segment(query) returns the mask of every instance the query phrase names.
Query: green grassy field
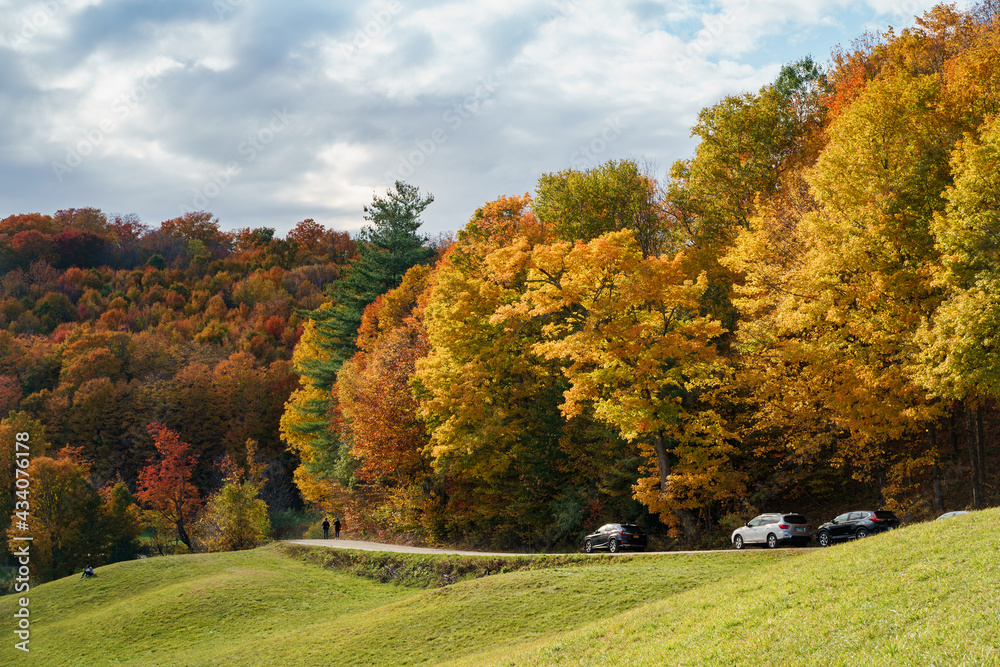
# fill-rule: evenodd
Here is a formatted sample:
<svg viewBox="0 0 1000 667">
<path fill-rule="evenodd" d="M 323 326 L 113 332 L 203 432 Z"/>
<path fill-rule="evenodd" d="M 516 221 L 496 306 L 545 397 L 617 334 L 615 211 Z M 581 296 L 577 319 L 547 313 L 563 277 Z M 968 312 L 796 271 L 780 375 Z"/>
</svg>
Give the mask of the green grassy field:
<svg viewBox="0 0 1000 667">
<path fill-rule="evenodd" d="M 384 558 L 348 563 L 342 558 L 325 567 L 323 553 L 275 544 L 250 552 L 153 558 L 100 568 L 96 579 L 67 578 L 31 589 L 31 653 L 13 649 L 15 596 L 0 597 L 0 665 L 223 665 L 588 664 L 962 665 L 1000 663 L 1000 511 L 990 510 L 822 550 L 736 552 L 690 556 L 648 555 L 542 559 L 526 569 L 487 576 L 469 560 L 437 556 Z M 387 578 L 402 582 L 439 581 L 439 576 L 394 576 L 398 572 L 444 572 L 456 564 L 457 584 L 428 588 L 378 581 Z"/>
</svg>

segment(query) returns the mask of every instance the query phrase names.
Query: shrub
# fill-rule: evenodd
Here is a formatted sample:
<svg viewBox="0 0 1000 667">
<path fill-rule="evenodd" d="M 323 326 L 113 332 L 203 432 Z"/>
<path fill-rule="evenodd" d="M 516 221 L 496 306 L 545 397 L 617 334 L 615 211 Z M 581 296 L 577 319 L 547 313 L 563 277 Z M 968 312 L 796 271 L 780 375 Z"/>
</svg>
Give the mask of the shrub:
<svg viewBox="0 0 1000 667">
<path fill-rule="evenodd" d="M 200 546 L 209 551 L 230 551 L 256 548 L 270 539 L 271 528 L 265 502 L 257 498 L 259 486 L 249 481 L 243 482 L 228 482 L 208 502 L 204 512 L 196 527 L 197 540 Z"/>
</svg>

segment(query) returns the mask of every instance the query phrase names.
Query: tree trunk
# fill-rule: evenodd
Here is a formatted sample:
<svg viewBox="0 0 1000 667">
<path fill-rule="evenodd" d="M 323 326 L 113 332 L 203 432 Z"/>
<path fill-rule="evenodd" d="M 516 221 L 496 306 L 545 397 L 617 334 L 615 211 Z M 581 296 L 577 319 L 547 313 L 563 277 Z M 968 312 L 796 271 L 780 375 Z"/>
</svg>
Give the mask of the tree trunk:
<svg viewBox="0 0 1000 667">
<path fill-rule="evenodd" d="M 657 455 L 657 459 L 661 493 L 666 496 L 668 488 L 668 479 L 671 469 L 670 463 L 665 444 L 666 438 L 664 433 L 656 432 L 653 438 L 654 449 Z M 682 524 L 685 535 L 689 542 L 698 532 L 698 527 L 696 519 L 689 510 L 671 507 L 672 512 Z"/>
<path fill-rule="evenodd" d="M 670 466 L 669 459 L 666 452 L 663 433 L 657 432 L 654 436 L 654 449 L 657 455 L 657 459 L 661 493 L 667 494 L 667 479 L 670 473 Z"/>
<path fill-rule="evenodd" d="M 931 426 L 927 431 L 928 443 L 933 456 L 932 472 L 933 478 L 933 496 L 934 506 L 938 514 L 944 512 L 944 504 L 942 488 L 941 470 L 938 461 L 939 454 L 935 427 Z"/>
<path fill-rule="evenodd" d="M 949 415 L 950 431 L 950 437 L 952 448 L 952 460 L 954 461 L 958 456 L 960 452 L 958 433 L 958 427 L 956 423 L 956 411 L 958 408 L 958 403 L 952 405 L 952 408 Z"/>
<path fill-rule="evenodd" d="M 184 524 L 183 520 L 179 519 L 176 522 L 176 526 L 179 538 L 188 548 L 189 550 L 193 550 L 190 538 L 187 533 Z"/>
<path fill-rule="evenodd" d="M 936 510 L 940 515 L 944 510 L 944 503 L 942 487 L 942 476 L 940 467 L 936 460 L 933 465 L 933 487 L 934 505 Z"/>
<path fill-rule="evenodd" d="M 984 506 L 983 491 L 980 481 L 981 479 L 979 445 L 980 428 L 977 428 L 977 421 L 981 426 L 981 419 L 977 419 L 978 409 L 974 412 L 971 406 L 967 404 L 965 410 L 966 414 L 967 438 L 970 459 L 972 482 L 973 505 L 974 509 L 980 509 Z"/>
<path fill-rule="evenodd" d="M 978 461 L 977 463 L 978 484 L 982 501 L 982 506 L 986 507 L 985 488 L 986 490 L 985 477 L 985 450 L 986 446 L 985 439 L 982 409 L 978 406 L 975 411 L 976 425 L 976 445 Z"/>
<path fill-rule="evenodd" d="M 688 543 L 692 542 L 694 538 L 698 533 L 698 524 L 692 512 L 686 509 L 678 508 L 672 510 L 674 514 L 680 521 L 684 528 L 684 532 Z"/>
</svg>

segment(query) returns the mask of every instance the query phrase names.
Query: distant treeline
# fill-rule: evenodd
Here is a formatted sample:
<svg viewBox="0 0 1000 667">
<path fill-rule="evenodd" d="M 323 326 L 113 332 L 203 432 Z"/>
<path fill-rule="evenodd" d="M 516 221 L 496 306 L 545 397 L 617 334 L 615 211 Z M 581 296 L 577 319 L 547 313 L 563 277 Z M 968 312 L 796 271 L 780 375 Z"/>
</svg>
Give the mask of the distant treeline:
<svg viewBox="0 0 1000 667">
<path fill-rule="evenodd" d="M 0 413 L 5 416 L 0 453 L 6 463 L 0 476 L 5 528 L 14 509 L 13 433 L 30 432 L 33 459 L 49 458 L 32 481 L 32 521 L 50 521 L 47 530 L 64 541 L 63 558 L 89 558 L 93 566 L 110 557 L 116 539 L 72 534 L 101 532 L 99 489 L 122 519 L 136 492 L 139 473 L 158 454 L 148 426 L 159 422 L 180 435 L 196 461 L 190 477 L 204 499 L 224 484 L 226 457 L 245 466 L 248 439 L 253 441 L 266 472 L 260 495 L 274 512 L 302 505 L 291 477 L 298 459 L 285 451 L 277 430 L 285 402 L 299 383 L 291 365 L 292 351 L 303 330 L 303 315 L 325 301 L 324 291 L 356 254 L 356 244 L 347 233 L 328 230 L 312 220 L 300 221 L 283 240 L 268 228 L 223 231 L 208 213 L 192 213 L 149 228 L 133 216 L 109 216 L 96 209 L 74 209 L 50 214 L 13 215 L 0 222 Z M 61 501 L 46 520 L 39 505 L 48 484 L 63 484 Z M 54 573 L 78 563 L 74 560 L 54 565 Z M 83 539 L 88 549 L 69 547 Z"/>
</svg>

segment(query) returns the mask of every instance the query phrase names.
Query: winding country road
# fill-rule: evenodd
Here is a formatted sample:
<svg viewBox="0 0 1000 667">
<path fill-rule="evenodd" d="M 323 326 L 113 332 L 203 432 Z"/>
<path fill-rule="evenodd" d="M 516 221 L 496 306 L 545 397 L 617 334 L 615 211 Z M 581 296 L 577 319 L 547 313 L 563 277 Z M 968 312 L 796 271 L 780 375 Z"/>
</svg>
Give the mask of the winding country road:
<svg viewBox="0 0 1000 667">
<path fill-rule="evenodd" d="M 538 555 L 561 555 L 559 554 L 541 554 L 490 552 L 455 550 L 397 545 L 357 540 L 337 539 L 298 539 L 296 540 L 284 540 L 285 543 L 333 548 L 388 552 L 424 554 L 476 556 L 515 556 Z M 649 552 L 641 552 L 650 555 L 676 555 L 718 553 L 733 552 L 733 548 L 725 550 Z M 606 552 L 594 553 L 589 555 L 619 555 L 623 553 L 635 553 L 626 551 L 613 554 Z M 758 550 L 743 549 L 743 553 Z M 580 552 L 579 555 L 587 555 Z"/>
<path fill-rule="evenodd" d="M 340 539 L 298 539 L 296 540 L 283 540 L 283 542 L 310 546 L 320 546 L 332 548 L 387 552 L 448 555 L 483 556 L 521 556 L 529 554 L 453 550 L 388 544 L 367 541 Z"/>
</svg>

